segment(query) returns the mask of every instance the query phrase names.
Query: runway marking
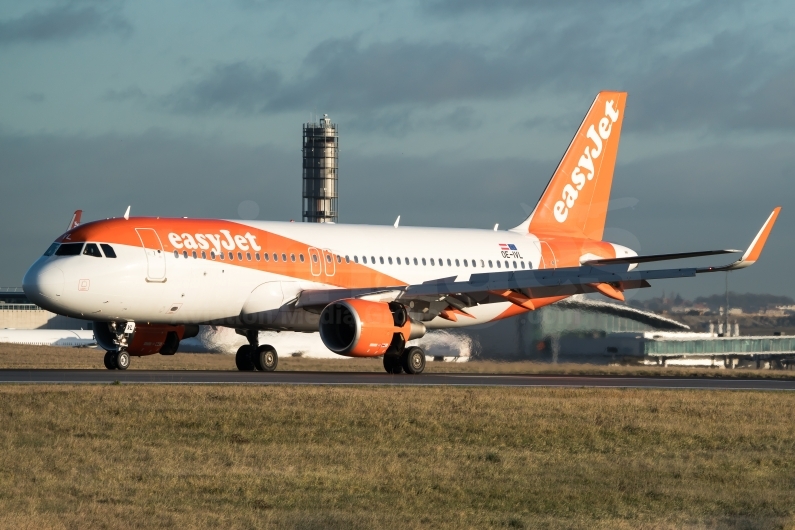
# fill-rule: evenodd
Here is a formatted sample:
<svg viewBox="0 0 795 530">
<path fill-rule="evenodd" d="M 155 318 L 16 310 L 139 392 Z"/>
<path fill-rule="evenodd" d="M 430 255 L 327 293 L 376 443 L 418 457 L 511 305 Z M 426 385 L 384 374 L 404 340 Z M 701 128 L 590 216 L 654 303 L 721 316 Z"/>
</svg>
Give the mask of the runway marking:
<svg viewBox="0 0 795 530">
<path fill-rule="evenodd" d="M 112 384 L 117 381 L 121 384 L 226 385 L 313 385 L 336 386 L 431 386 L 532 388 L 537 387 L 580 388 L 608 388 L 706 390 L 768 390 L 795 391 L 795 379 L 740 379 L 661 377 L 565 375 L 541 374 L 454 374 L 393 375 L 370 372 L 274 372 L 270 373 L 225 371 L 164 371 L 46 370 L 20 369 L 16 370 L 0 370 L 0 384 Z"/>
</svg>

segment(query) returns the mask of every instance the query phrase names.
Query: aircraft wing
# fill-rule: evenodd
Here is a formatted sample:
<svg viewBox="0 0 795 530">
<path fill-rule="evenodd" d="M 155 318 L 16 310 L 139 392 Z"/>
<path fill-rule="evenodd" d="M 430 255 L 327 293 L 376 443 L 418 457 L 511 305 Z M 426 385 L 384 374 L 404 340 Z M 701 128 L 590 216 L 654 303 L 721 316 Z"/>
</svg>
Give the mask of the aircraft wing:
<svg viewBox="0 0 795 530">
<path fill-rule="evenodd" d="M 372 288 L 303 291 L 297 302 L 298 307 L 325 305 L 342 298 L 356 298 L 427 299 L 447 297 L 447 301 L 463 300 L 462 307 L 475 303 L 485 303 L 489 301 L 509 301 L 533 310 L 532 299 L 592 292 L 600 292 L 610 297 L 622 299 L 621 292 L 627 289 L 648 287 L 650 280 L 691 277 L 704 273 L 733 270 L 748 267 L 758 259 L 780 210 L 778 206 L 771 214 L 749 247 L 739 260 L 724 266 L 658 269 L 638 271 L 629 269 L 632 264 L 690 257 L 739 252 L 730 250 L 696 252 L 615 259 L 597 260 L 578 267 L 481 273 L 454 277 L 442 278 L 414 285 Z"/>
</svg>

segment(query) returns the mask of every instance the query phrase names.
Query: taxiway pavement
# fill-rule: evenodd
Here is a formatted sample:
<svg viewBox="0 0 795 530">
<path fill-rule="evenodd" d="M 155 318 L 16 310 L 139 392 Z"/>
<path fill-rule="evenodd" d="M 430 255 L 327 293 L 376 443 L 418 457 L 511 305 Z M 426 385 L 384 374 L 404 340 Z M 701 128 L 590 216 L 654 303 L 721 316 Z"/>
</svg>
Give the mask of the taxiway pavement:
<svg viewBox="0 0 795 530">
<path fill-rule="evenodd" d="M 795 391 L 795 380 L 775 379 L 695 378 L 603 376 L 563 376 L 551 375 L 428 373 L 420 375 L 395 375 L 373 372 L 315 372 L 283 371 L 269 372 L 131 370 L 125 371 L 91 370 L 12 369 L 0 371 L 0 383 L 35 384 L 109 384 L 117 382 L 125 384 L 243 384 L 266 385 L 379 385 L 402 386 L 472 386 L 495 387 L 636 388 L 665 389 L 748 390 L 774 390 Z"/>
</svg>

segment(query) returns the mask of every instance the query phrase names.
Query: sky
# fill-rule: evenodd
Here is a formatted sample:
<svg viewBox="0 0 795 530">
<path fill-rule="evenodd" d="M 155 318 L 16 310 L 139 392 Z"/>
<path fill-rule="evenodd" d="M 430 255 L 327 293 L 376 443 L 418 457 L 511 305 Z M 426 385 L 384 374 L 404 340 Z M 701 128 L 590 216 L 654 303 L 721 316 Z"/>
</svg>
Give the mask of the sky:
<svg viewBox="0 0 795 530">
<path fill-rule="evenodd" d="M 18 286 L 27 268 L 66 227 L 74 209 L 84 209 L 84 221 L 122 215 L 129 204 L 133 215 L 301 220 L 301 125 L 327 113 L 340 130 L 340 223 L 391 224 L 401 214 L 401 225 L 509 228 L 519 224 L 533 208 L 588 107 L 600 89 L 629 92 L 605 238 L 647 254 L 747 246 L 775 205 L 784 207 L 761 260 L 754 267 L 729 275 L 731 291 L 795 295 L 792 201 L 795 196 L 795 3 L 789 2 L 708 1 L 468 0 L 304 0 L 166 1 L 76 0 L 2 2 L 0 15 L 0 286 Z M 674 291 L 691 298 L 724 291 L 725 274 L 665 281 L 632 296 L 644 298 Z"/>
</svg>

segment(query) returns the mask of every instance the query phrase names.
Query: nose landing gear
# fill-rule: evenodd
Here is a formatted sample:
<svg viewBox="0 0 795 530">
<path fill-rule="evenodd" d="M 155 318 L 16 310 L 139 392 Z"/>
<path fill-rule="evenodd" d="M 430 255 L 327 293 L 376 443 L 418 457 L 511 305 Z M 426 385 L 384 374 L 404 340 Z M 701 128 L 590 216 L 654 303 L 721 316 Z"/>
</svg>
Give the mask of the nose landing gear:
<svg viewBox="0 0 795 530">
<path fill-rule="evenodd" d="M 130 366 L 130 357 L 127 351 L 121 350 L 119 351 L 107 351 L 104 357 L 104 364 L 107 369 L 112 370 L 116 369 L 125 370 Z"/>
</svg>

